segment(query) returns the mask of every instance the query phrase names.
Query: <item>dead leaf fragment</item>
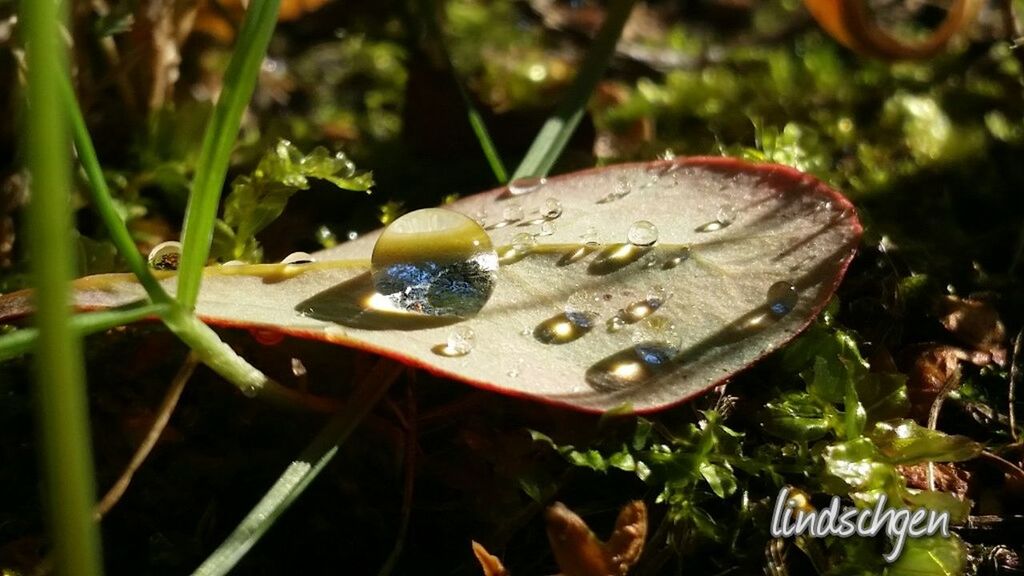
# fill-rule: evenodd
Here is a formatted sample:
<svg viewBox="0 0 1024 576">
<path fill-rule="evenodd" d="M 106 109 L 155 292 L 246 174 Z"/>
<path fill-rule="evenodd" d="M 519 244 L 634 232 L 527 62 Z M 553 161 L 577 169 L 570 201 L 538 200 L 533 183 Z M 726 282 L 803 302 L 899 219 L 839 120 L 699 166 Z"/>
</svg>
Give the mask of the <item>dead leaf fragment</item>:
<svg viewBox="0 0 1024 576">
<path fill-rule="evenodd" d="M 473 552 L 481 566 L 484 576 L 508 576 L 508 573 L 501 561 L 495 556 L 489 553 L 484 546 L 475 541 L 472 541 Z"/>
<path fill-rule="evenodd" d="M 907 386 L 912 416 L 921 423 L 925 423 L 933 402 L 940 391 L 962 362 L 968 362 L 980 366 L 990 363 L 990 355 L 978 352 L 972 353 L 954 346 L 934 344 L 927 344 L 911 349 L 909 353 L 909 365 L 906 371 L 908 376 Z"/>
<path fill-rule="evenodd" d="M 626 505 L 619 514 L 614 530 L 607 542 L 601 542 L 580 517 L 559 502 L 548 508 L 545 514 L 549 539 L 555 558 L 564 576 L 624 576 L 640 557 L 646 537 L 647 527 L 647 512 L 643 501 L 633 501 Z"/>
<path fill-rule="evenodd" d="M 975 350 L 989 354 L 994 362 L 1004 367 L 1007 358 L 1006 337 L 1006 330 L 997 310 L 986 300 L 974 297 L 962 298 L 950 295 L 946 297 L 939 303 L 940 323 L 960 341 Z"/>
<path fill-rule="evenodd" d="M 933 463 L 935 490 L 952 494 L 962 499 L 966 497 L 971 477 L 970 473 L 950 463 Z M 927 478 L 928 472 L 928 464 L 923 463 L 912 465 L 900 465 L 896 467 L 899 473 L 904 476 L 908 487 L 923 490 L 928 490 L 929 486 Z"/>
</svg>

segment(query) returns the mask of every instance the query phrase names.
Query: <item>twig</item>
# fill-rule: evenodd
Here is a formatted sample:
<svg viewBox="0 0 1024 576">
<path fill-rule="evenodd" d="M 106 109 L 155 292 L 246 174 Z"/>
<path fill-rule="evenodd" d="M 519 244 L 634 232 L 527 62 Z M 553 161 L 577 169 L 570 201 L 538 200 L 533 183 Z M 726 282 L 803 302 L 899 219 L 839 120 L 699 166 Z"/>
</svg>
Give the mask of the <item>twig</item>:
<svg viewBox="0 0 1024 576">
<path fill-rule="evenodd" d="M 403 418 L 405 431 L 404 447 L 405 451 L 405 463 L 404 488 L 402 501 L 400 522 L 395 543 L 386 561 L 379 571 L 377 576 L 387 576 L 392 572 L 402 552 L 407 535 L 410 521 L 416 473 L 416 456 L 418 448 L 417 413 L 417 404 L 414 392 L 415 384 L 415 370 L 409 368 L 406 389 L 406 413 Z"/>
<path fill-rule="evenodd" d="M 176 406 L 184 388 L 199 362 L 198 358 L 195 353 L 190 353 L 173 379 L 162 401 L 156 416 L 145 438 L 137 449 L 129 463 L 118 479 L 111 487 L 95 508 L 94 517 L 98 522 L 105 516 L 120 499 L 129 486 L 134 474 L 141 466 L 155 446 L 166 426 Z"/>
<path fill-rule="evenodd" d="M 960 381 L 961 372 L 958 366 L 943 384 L 932 404 L 929 413 L 927 425 L 929 429 L 934 430 L 936 429 L 938 417 L 945 399 L 952 390 Z M 935 491 L 934 478 L 934 464 L 930 460 L 927 465 L 927 478 L 929 491 Z"/>
<path fill-rule="evenodd" d="M 1010 370 L 1008 386 L 1008 404 L 1009 424 L 1011 437 L 1014 443 L 1019 442 L 1019 436 L 1017 431 L 1015 403 L 1016 401 L 1016 386 L 1019 375 L 1019 371 L 1018 366 L 1020 362 L 1020 357 L 1022 341 L 1022 336 L 1024 336 L 1024 327 L 1018 333 L 1015 339 L 1013 353 L 1010 366 Z"/>
</svg>

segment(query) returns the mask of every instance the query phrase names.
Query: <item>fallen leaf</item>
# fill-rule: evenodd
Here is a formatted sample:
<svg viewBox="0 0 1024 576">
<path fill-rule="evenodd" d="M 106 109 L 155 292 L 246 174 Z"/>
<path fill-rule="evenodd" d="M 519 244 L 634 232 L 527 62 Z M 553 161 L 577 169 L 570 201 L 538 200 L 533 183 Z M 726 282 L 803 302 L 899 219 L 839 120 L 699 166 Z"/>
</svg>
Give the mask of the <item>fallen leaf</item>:
<svg viewBox="0 0 1024 576">
<path fill-rule="evenodd" d="M 491 296 L 479 314 L 465 319 L 386 313 L 373 306 L 369 258 L 380 231 L 316 254 L 312 264 L 217 266 L 208 268 L 196 312 L 216 326 L 271 330 L 370 351 L 486 389 L 592 412 L 628 406 L 640 413 L 675 405 L 710 389 L 787 342 L 808 325 L 828 301 L 853 257 L 862 229 L 849 201 L 812 177 L 778 165 L 750 164 L 727 158 L 695 158 L 613 166 L 554 177 L 530 193 L 514 195 L 504 188 L 467 197 L 445 208 L 483 219 L 502 259 Z M 85 310 L 123 305 L 145 297 L 130 274 L 87 277 L 76 282 L 76 305 Z M 0 297 L 0 322 L 30 312 L 27 292 Z M 471 334 L 466 355 L 439 354 L 450 336 L 460 339 Z M 635 223 L 641 227 L 640 242 L 658 240 L 651 246 L 631 245 L 626 236 Z M 162 280 L 169 291 L 175 288 L 174 276 Z"/>
<path fill-rule="evenodd" d="M 559 502 L 548 508 L 545 514 L 549 539 L 556 561 L 564 576 L 624 576 L 639 559 L 646 539 L 647 527 L 647 509 L 642 501 L 633 501 L 626 505 L 619 514 L 614 530 L 607 542 L 601 542 L 580 517 Z"/>
<path fill-rule="evenodd" d="M 508 576 L 508 573 L 501 561 L 495 556 L 490 554 L 483 545 L 473 541 L 472 546 L 473 552 L 481 566 L 484 576 Z"/>
<path fill-rule="evenodd" d="M 961 362 L 968 362 L 981 366 L 990 363 L 990 355 L 978 352 L 971 353 L 954 346 L 934 344 L 928 344 L 912 348 L 908 353 L 910 359 L 907 371 L 907 390 L 911 408 L 911 416 L 920 423 L 926 423 L 932 404 L 945 384 L 952 376 Z"/>
<path fill-rule="evenodd" d="M 966 498 L 969 487 L 968 483 L 972 475 L 967 471 L 962 469 L 951 463 L 932 463 L 934 474 L 934 490 L 950 493 L 962 499 Z M 906 480 L 907 487 L 922 490 L 929 490 L 929 485 L 927 480 L 928 464 L 924 463 L 910 465 L 898 465 L 897 469 Z"/>
<path fill-rule="evenodd" d="M 940 323 L 960 341 L 976 350 L 989 354 L 993 362 L 1005 367 L 1007 353 L 1006 343 L 1007 339 L 1006 330 L 996 309 L 984 299 L 972 297 L 965 298 L 949 295 L 939 302 Z"/>
</svg>

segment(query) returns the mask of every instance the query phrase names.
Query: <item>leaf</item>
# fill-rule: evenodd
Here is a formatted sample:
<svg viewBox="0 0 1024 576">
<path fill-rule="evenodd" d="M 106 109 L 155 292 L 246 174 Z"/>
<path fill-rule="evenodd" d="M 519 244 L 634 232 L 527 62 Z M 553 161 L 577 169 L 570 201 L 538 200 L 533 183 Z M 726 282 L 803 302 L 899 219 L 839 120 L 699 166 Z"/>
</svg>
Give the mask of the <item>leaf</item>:
<svg viewBox="0 0 1024 576">
<path fill-rule="evenodd" d="M 762 412 L 760 420 L 765 431 L 775 436 L 788 440 L 808 442 L 822 438 L 831 431 L 831 424 L 820 402 L 806 392 L 789 392 L 781 396 L 777 400 L 768 402 Z"/>
<path fill-rule="evenodd" d="M 305 157 L 291 142 L 281 139 L 261 160 L 251 175 L 237 177 L 225 202 L 223 223 L 227 226 L 218 226 L 215 233 L 219 240 L 228 231 L 231 242 L 229 259 L 257 260 L 259 254 L 254 236 L 281 215 L 290 197 L 299 191 L 309 189 L 309 177 L 327 181 L 342 189 L 361 191 L 367 191 L 373 184 L 372 174 L 365 172 L 357 172 L 354 164 L 341 152 L 333 155 L 321 146 Z"/>
<path fill-rule="evenodd" d="M 490 390 L 596 413 L 630 405 L 637 412 L 650 412 L 683 402 L 718 384 L 783 345 L 805 328 L 828 302 L 854 254 L 862 230 L 847 199 L 811 177 L 782 166 L 746 163 L 729 158 L 695 158 L 613 166 L 550 178 L 539 190 L 516 197 L 503 188 L 461 199 L 445 207 L 471 216 L 486 212 L 492 240 L 505 255 L 516 234 L 540 232 L 540 211 L 551 197 L 561 202 L 561 216 L 550 222 L 553 234 L 537 237 L 537 246 L 499 266 L 493 294 L 478 315 L 458 322 L 476 334 L 471 352 L 457 358 L 436 353 L 453 329 L 453 319 L 396 317 L 372 310 L 364 300 L 373 294 L 368 263 L 378 232 L 315 254 L 315 264 L 212 267 L 205 275 L 197 313 L 213 325 L 256 328 L 368 350 Z M 79 280 L 76 302 L 82 308 L 109 307 L 140 299 L 144 294 L 131 277 L 116 274 Z M 568 300 L 583 301 L 597 317 L 590 329 L 577 331 L 572 342 L 546 343 L 533 336 L 546 320 L 563 317 Z M 663 301 L 648 318 L 612 331 L 605 326 L 624 306 L 641 303 L 654 295 Z M 796 299 L 788 313 L 773 315 L 768 303 L 768 289 L 781 281 L 794 285 Z M 644 219 L 658 227 L 658 243 L 650 249 L 625 243 L 630 224 Z M 0 321 L 29 312 L 27 294 L 17 293 L 0 298 Z M 524 213 L 523 220 L 495 228 L 504 213 L 517 213 L 517 203 Z M 650 337 L 663 348 L 643 347 Z M 163 280 L 173 290 L 174 278 Z"/>
<path fill-rule="evenodd" d="M 564 576 L 625 576 L 641 555 L 648 527 L 646 506 L 643 501 L 633 501 L 624 506 L 617 519 L 614 530 L 607 542 L 600 542 L 583 519 L 559 502 L 548 508 L 545 514 L 549 539 L 555 558 Z"/>
<path fill-rule="evenodd" d="M 966 547 L 957 535 L 953 534 L 948 537 L 936 536 L 917 538 L 908 538 L 902 553 L 892 566 L 888 567 L 885 572 L 885 576 L 957 576 L 967 572 L 968 556 Z"/>
<path fill-rule="evenodd" d="M 966 460 L 976 456 L 983 450 L 983 445 L 965 436 L 951 435 L 924 427 L 911 420 L 897 420 L 888 422 L 880 422 L 875 425 L 869 436 L 888 461 L 895 464 L 910 464 L 929 461 L 949 462 Z"/>
</svg>

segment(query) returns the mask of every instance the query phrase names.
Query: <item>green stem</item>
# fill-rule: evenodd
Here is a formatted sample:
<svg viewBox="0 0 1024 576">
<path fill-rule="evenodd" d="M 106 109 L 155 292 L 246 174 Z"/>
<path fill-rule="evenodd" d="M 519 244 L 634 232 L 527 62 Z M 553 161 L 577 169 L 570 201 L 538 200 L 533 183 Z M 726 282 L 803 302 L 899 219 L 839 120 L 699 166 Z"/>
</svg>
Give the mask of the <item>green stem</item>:
<svg viewBox="0 0 1024 576">
<path fill-rule="evenodd" d="M 582 118 L 591 95 L 606 70 L 633 6 L 634 0 L 612 0 L 608 8 L 606 18 L 587 56 L 565 98 L 556 111 L 544 124 L 521 163 L 514 173 L 513 178 L 547 175 L 561 154 Z"/>
<path fill-rule="evenodd" d="M 123 309 L 106 310 L 75 315 L 70 320 L 72 329 L 80 337 L 90 334 L 104 331 L 148 318 L 158 317 L 166 313 L 170 308 L 165 304 L 148 304 L 146 305 Z M 0 362 L 22 355 L 31 351 L 39 337 L 39 328 L 30 327 L 16 331 L 10 334 L 0 337 Z"/>
<path fill-rule="evenodd" d="M 29 206 L 27 231 L 33 266 L 38 336 L 35 361 L 36 379 L 33 389 L 36 396 L 42 458 L 41 463 L 57 573 L 88 576 L 102 574 L 102 557 L 99 534 L 92 517 L 95 495 L 90 426 L 81 341 L 70 324 L 70 280 L 72 276 L 70 190 L 70 141 L 67 128 L 67 116 L 60 97 L 60 77 L 67 77 L 67 59 L 60 30 L 65 2 L 26 0 L 20 3 L 20 15 L 27 42 L 27 122 L 25 128 L 24 151 L 32 178 L 32 198 Z"/>
<path fill-rule="evenodd" d="M 60 85 L 60 93 L 65 109 L 69 115 L 77 155 L 85 173 L 92 192 L 93 204 L 107 228 L 111 240 L 124 259 L 130 271 L 134 273 L 150 297 L 155 302 L 165 303 L 173 301 L 153 275 L 146 261 L 138 250 L 125 223 L 119 215 L 108 187 L 89 132 L 73 89 L 67 78 L 62 78 Z"/>
<path fill-rule="evenodd" d="M 323 429 L 296 460 L 290 464 L 264 496 L 221 545 L 193 572 L 194 576 L 217 576 L 227 574 L 301 494 L 336 454 L 340 446 L 386 392 L 404 368 L 386 360 L 381 360 L 357 387 L 348 403 Z"/>
<path fill-rule="evenodd" d="M 225 73 L 222 91 L 207 125 L 198 159 L 195 176 L 185 216 L 182 237 L 183 250 L 179 267 L 177 299 L 187 310 L 195 308 L 202 277 L 202 271 L 207 261 L 221 194 L 228 169 L 230 157 L 241 123 L 244 111 L 254 91 L 258 77 L 276 22 L 280 0 L 250 1 L 238 38 L 238 42 Z"/>
</svg>

